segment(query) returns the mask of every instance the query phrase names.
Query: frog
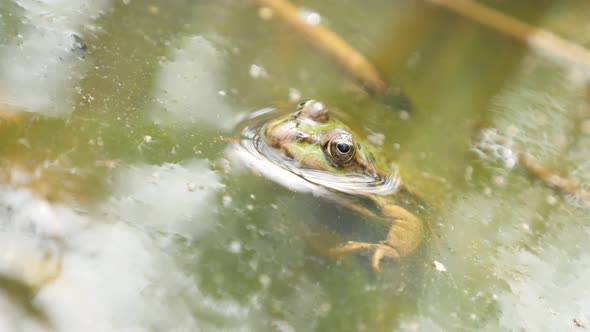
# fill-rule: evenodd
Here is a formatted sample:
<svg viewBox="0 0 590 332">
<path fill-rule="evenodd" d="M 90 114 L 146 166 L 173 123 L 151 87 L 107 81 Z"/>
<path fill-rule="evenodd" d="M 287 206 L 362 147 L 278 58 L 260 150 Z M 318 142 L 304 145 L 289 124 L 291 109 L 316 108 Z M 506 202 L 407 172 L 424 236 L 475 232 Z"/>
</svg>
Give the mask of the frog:
<svg viewBox="0 0 590 332">
<path fill-rule="evenodd" d="M 424 223 L 417 210 L 423 210 L 425 204 L 412 188 L 402 180 L 398 167 L 380 156 L 376 148 L 334 115 L 324 103 L 312 99 L 300 102 L 294 111 L 258 121 L 245 127 L 241 136 L 241 156 L 252 169 L 292 189 L 307 188 L 317 196 L 323 196 L 345 207 L 369 220 L 380 222 L 386 226 L 388 232 L 380 242 L 372 243 L 352 240 L 331 249 L 330 253 L 338 257 L 351 253 L 364 253 L 370 255 L 372 270 L 381 271 L 381 262 L 385 259 L 398 260 L 413 255 L 423 242 L 425 235 Z M 291 175 L 295 181 L 284 181 Z M 273 167 L 279 169 L 282 173 L 272 171 Z M 292 186 L 296 181 L 304 186 Z M 261 118 L 257 115 L 252 118 Z"/>
</svg>

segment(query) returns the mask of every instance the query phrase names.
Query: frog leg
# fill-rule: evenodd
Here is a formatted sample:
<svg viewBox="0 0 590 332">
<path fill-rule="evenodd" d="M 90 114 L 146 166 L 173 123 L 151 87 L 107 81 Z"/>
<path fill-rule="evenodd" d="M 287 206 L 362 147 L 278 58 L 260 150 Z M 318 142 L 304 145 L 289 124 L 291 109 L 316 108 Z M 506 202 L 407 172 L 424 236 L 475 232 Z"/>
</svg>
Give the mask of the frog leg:
<svg viewBox="0 0 590 332">
<path fill-rule="evenodd" d="M 362 251 L 366 251 L 373 252 L 372 259 L 372 268 L 376 271 L 380 271 L 380 263 L 383 258 L 387 258 L 398 259 L 412 254 L 419 246 L 423 240 L 424 232 L 423 224 L 420 219 L 400 206 L 394 205 L 383 205 L 381 209 L 387 222 L 392 223 L 385 240 L 378 243 L 370 243 L 350 241 L 338 248 L 333 249 L 332 253 L 339 255 L 351 252 Z"/>
</svg>

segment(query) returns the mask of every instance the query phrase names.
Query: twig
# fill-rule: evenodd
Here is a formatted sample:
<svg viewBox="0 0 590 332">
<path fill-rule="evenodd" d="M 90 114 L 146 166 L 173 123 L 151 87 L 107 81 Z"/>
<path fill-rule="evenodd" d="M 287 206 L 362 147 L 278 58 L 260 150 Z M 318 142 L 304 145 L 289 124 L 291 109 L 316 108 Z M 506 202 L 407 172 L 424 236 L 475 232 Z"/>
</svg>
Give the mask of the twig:
<svg viewBox="0 0 590 332">
<path fill-rule="evenodd" d="M 483 159 L 494 160 L 502 162 L 503 166 L 508 169 L 512 169 L 518 165 L 522 167 L 532 177 L 540 180 L 548 187 L 563 194 L 569 195 L 579 203 L 585 207 L 590 207 L 590 191 L 578 180 L 572 177 L 562 174 L 551 168 L 544 165 L 525 151 L 521 151 L 515 147 L 511 137 L 499 134 L 497 130 L 493 128 L 483 128 L 479 134 L 482 137 L 473 146 L 472 151 L 476 153 Z"/>
<path fill-rule="evenodd" d="M 379 72 L 367 59 L 344 40 L 321 24 L 315 25 L 310 25 L 303 20 L 300 9 L 292 4 L 287 0 L 255 0 L 260 7 L 270 8 L 273 13 L 273 17 L 277 17 L 280 21 L 287 25 L 303 36 L 305 40 L 324 53 L 333 59 L 345 70 L 348 75 L 361 82 L 363 86 L 369 93 L 374 94 L 381 95 L 386 93 L 389 87 Z"/>
<path fill-rule="evenodd" d="M 471 0 L 428 0 L 431 2 L 448 9 L 454 12 L 511 37 L 528 45 L 532 48 L 538 51 L 543 55 L 553 59 L 564 60 L 570 63 L 583 67 L 586 71 L 590 73 L 590 52 L 585 48 L 564 39 L 547 30 L 536 27 L 523 22 Z"/>
<path fill-rule="evenodd" d="M 526 153 L 520 152 L 518 156 L 519 163 L 533 176 L 543 181 L 547 186 L 563 193 L 568 194 L 584 203 L 585 206 L 590 206 L 590 192 L 584 189 L 578 180 L 559 174 L 554 170 L 543 165 L 531 156 Z"/>
</svg>

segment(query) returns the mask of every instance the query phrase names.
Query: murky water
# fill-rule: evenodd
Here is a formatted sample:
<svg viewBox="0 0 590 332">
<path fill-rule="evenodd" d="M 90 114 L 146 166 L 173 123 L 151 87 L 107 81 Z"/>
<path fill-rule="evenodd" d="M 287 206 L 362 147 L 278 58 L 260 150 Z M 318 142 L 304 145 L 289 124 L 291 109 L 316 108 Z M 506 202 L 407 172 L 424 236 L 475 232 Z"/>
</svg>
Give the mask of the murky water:
<svg viewBox="0 0 590 332">
<path fill-rule="evenodd" d="M 545 52 L 535 52 L 521 42 L 428 2 L 296 1 L 317 19 L 364 53 L 412 99 L 415 110 L 404 113 L 362 93 L 334 64 L 286 27 L 270 19 L 250 1 L 213 1 L 63 0 L 59 1 L 3 0 L 0 7 L 0 331 L 298 331 L 579 330 L 590 323 L 590 303 L 586 280 L 590 278 L 589 211 L 578 199 L 554 191 L 519 168 L 507 168 L 495 159 L 481 159 L 471 151 L 478 128 L 489 126 L 543 163 L 590 184 L 590 116 L 588 105 L 588 68 Z M 308 193 L 295 193 L 228 160 L 225 154 L 228 142 L 237 136 L 234 126 L 252 112 L 267 107 L 293 108 L 303 97 L 322 100 L 354 127 L 383 139 L 383 154 L 395 162 L 434 208 L 428 220 L 432 233 L 419 254 L 399 262 L 385 261 L 381 273 L 372 272 L 369 258 L 353 255 L 337 261 L 325 253 L 345 240 L 383 239 L 382 229 L 352 213 Z M 485 1 L 496 9 L 590 49 L 590 1 L 530 1 L 522 3 Z"/>
</svg>

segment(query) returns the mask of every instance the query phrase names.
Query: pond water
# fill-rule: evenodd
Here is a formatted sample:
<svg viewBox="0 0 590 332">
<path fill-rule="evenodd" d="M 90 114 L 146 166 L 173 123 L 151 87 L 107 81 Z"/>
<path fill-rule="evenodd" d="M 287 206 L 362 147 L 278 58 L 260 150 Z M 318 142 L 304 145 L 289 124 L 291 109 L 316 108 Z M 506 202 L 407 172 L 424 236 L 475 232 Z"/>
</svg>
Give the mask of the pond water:
<svg viewBox="0 0 590 332">
<path fill-rule="evenodd" d="M 546 165 L 590 184 L 590 116 L 587 62 L 571 62 L 545 48 L 531 48 L 519 40 L 453 12 L 433 1 L 293 1 L 364 54 L 413 101 L 413 110 L 401 110 L 363 93 L 333 62 L 288 27 L 271 18 L 252 1 L 8 0 L 0 1 L 0 313 L 0 331 L 444 331 L 452 330 L 575 331 L 590 325 L 590 294 L 585 282 L 590 276 L 590 216 L 583 202 L 552 189 L 518 166 L 511 168 L 491 158 L 480 158 L 473 150 L 479 128 L 488 127 Z M 419 253 L 402 261 L 384 261 L 381 273 L 374 273 L 366 256 L 352 255 L 336 260 L 325 253 L 347 240 L 383 237 L 366 219 L 310 194 L 294 192 L 248 170 L 226 156 L 227 145 L 239 135 L 235 127 L 247 115 L 266 106 L 293 110 L 302 99 L 319 99 L 361 131 L 382 139 L 382 155 L 396 162 L 433 208 L 426 221 L 431 231 Z M 590 2 L 584 1 L 484 1 L 480 3 L 529 24 L 546 29 L 578 45 L 590 47 Z"/>
</svg>

